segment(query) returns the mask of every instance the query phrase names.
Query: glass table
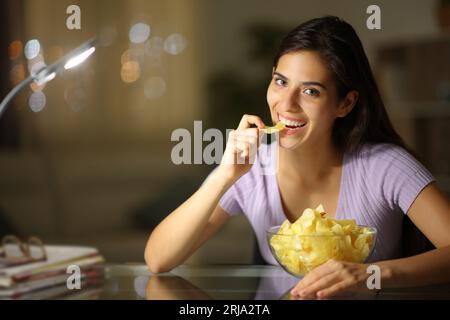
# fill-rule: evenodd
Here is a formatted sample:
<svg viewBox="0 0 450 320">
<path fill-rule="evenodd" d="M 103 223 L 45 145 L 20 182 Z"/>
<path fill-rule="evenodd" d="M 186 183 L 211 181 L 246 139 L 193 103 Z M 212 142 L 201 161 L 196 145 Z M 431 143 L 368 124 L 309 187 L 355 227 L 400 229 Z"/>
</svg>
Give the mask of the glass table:
<svg viewBox="0 0 450 320">
<path fill-rule="evenodd" d="M 290 289 L 300 280 L 285 272 L 281 267 L 265 265 L 216 265 L 196 266 L 182 265 L 167 273 L 152 275 L 144 264 L 116 264 L 102 266 L 104 277 L 99 279 L 82 282 L 81 289 L 68 290 L 65 284 L 29 293 L 17 298 L 24 299 L 84 299 L 117 300 L 167 300 L 171 299 L 204 300 L 290 300 Z M 390 299 L 450 299 L 450 285 L 440 286 L 400 289 L 390 289 L 382 290 L 378 293 L 367 290 L 363 291 L 349 291 L 337 299 Z"/>
</svg>

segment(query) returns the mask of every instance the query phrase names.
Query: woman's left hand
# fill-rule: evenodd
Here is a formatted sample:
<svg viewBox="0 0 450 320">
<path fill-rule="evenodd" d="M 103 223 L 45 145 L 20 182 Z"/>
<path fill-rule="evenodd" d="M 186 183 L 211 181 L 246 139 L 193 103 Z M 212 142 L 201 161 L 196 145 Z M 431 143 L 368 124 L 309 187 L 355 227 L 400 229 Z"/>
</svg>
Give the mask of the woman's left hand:
<svg viewBox="0 0 450 320">
<path fill-rule="evenodd" d="M 310 298 L 327 298 L 343 292 L 350 289 L 365 288 L 367 279 L 371 275 L 367 273 L 367 266 L 363 264 L 332 260 L 329 261 L 319 266 L 307 274 L 291 291 L 291 298 L 295 299 Z"/>
</svg>

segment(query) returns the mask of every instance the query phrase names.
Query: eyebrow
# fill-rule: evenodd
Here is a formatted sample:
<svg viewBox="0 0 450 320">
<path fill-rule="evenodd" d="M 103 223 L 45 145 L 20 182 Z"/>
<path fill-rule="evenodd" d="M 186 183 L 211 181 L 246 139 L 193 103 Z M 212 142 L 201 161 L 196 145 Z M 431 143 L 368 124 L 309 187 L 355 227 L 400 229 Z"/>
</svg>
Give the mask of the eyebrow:
<svg viewBox="0 0 450 320">
<path fill-rule="evenodd" d="M 326 86 L 319 82 L 309 81 L 305 81 L 307 82 L 302 82 L 302 85 L 312 85 L 321 87 L 325 90 L 327 90 Z M 278 72 L 274 72 L 274 75 L 276 75 L 285 80 L 290 80 L 287 77 L 282 74 Z"/>
</svg>

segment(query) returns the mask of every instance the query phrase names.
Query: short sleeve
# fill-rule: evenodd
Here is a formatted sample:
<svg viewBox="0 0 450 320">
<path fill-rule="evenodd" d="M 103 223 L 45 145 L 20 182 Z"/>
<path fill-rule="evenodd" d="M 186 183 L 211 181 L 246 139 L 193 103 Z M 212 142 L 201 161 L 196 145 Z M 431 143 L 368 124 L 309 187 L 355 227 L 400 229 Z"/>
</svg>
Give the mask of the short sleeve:
<svg viewBox="0 0 450 320">
<path fill-rule="evenodd" d="M 243 214 L 243 211 L 240 204 L 239 203 L 237 198 L 236 187 L 236 183 L 235 183 L 226 191 L 219 201 L 218 205 L 228 214 L 231 216 L 237 216 Z M 213 172 L 217 170 L 217 166 L 208 176 L 204 181 L 206 181 Z"/>
<path fill-rule="evenodd" d="M 379 155 L 379 159 L 375 168 L 378 175 L 382 175 L 382 185 L 384 197 L 390 207 L 398 207 L 406 214 L 413 203 L 422 190 L 429 184 L 435 180 L 431 173 L 417 160 L 408 152 L 404 149 L 400 147 L 389 145 Z"/>
</svg>

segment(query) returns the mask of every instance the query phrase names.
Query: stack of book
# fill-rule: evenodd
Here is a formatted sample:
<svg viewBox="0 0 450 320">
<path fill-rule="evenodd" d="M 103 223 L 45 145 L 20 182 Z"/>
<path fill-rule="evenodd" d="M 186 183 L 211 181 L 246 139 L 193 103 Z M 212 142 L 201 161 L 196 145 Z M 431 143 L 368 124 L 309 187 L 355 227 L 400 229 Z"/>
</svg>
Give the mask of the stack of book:
<svg viewBox="0 0 450 320">
<path fill-rule="evenodd" d="M 100 282 L 103 278 L 103 269 L 102 265 L 104 260 L 96 248 L 86 247 L 60 246 L 45 246 L 46 256 L 46 260 L 13 266 L 5 267 L 0 267 L 0 299 L 10 298 L 31 297 L 35 294 L 36 290 L 41 290 L 45 288 L 48 292 L 52 292 L 60 296 L 71 293 L 80 289 L 86 288 L 94 283 Z"/>
</svg>

